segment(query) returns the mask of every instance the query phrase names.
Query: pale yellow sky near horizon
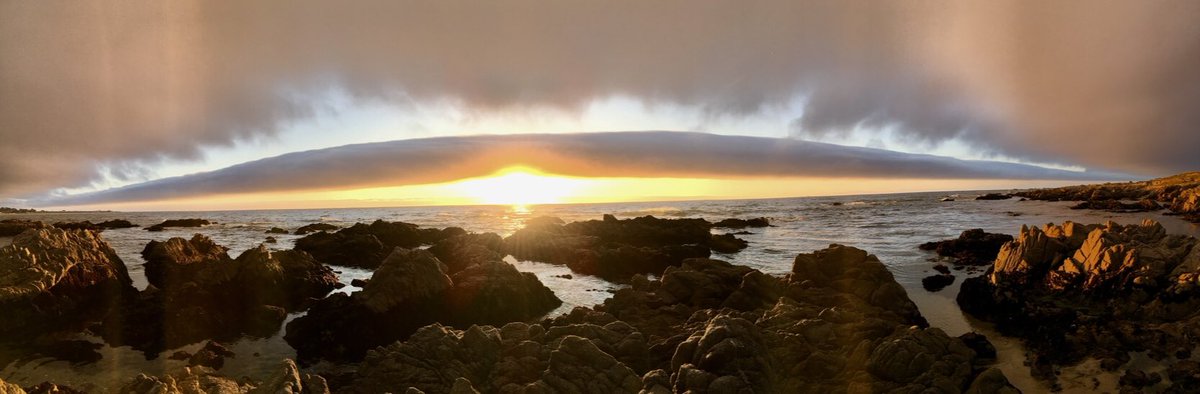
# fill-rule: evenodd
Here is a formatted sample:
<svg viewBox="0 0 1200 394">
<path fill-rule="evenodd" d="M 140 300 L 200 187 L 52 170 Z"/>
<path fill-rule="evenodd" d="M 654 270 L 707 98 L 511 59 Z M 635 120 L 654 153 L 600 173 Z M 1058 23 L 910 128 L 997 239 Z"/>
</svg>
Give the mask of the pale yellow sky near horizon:
<svg viewBox="0 0 1200 394">
<path fill-rule="evenodd" d="M 382 207 L 474 205 L 526 205 L 727 199 L 748 199 L 945 191 L 993 190 L 1020 188 L 1051 187 L 1079 183 L 1079 181 L 1028 180 L 837 178 L 764 177 L 718 179 L 710 178 L 587 178 L 548 174 L 528 167 L 511 167 L 488 176 L 444 183 L 351 189 L 215 195 L 184 199 L 73 206 L 46 207 L 46 209 L 138 211 L 181 211 Z"/>
</svg>

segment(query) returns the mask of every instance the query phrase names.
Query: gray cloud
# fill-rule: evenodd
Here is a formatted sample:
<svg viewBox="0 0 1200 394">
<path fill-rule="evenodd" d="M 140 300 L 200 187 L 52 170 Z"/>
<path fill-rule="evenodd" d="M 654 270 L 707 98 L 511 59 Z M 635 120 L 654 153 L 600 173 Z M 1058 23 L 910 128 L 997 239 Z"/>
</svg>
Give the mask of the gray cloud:
<svg viewBox="0 0 1200 394">
<path fill-rule="evenodd" d="M 802 95 L 809 101 L 803 117 L 795 121 L 795 136 L 835 135 L 857 125 L 892 125 L 916 142 L 933 143 L 958 138 L 979 149 L 1018 158 L 1154 174 L 1200 167 L 1197 100 L 1200 95 L 1200 2 L 1182 0 L 1058 2 L 1020 1 L 969 2 L 789 1 L 585 1 L 549 2 L 529 0 L 405 2 L 360 0 L 351 4 L 311 0 L 234 2 L 141 0 L 82 4 L 64 1 L 0 2 L 0 195 L 16 196 L 85 183 L 95 177 L 97 165 L 120 169 L 132 162 L 195 158 L 199 148 L 273 133 L 284 123 L 303 121 L 323 109 L 321 93 L 341 89 L 356 99 L 396 104 L 453 99 L 473 110 L 517 110 L 537 106 L 575 109 L 596 98 L 614 95 L 699 107 L 717 114 L 748 114 Z"/>
<path fill-rule="evenodd" d="M 1021 164 L 986 161 L 973 161 L 796 140 L 680 132 L 614 132 L 606 133 L 542 134 L 426 138 L 354 145 L 285 154 L 209 172 L 157 180 L 99 192 L 33 201 L 37 204 L 57 206 L 156 200 L 203 196 L 212 194 L 320 190 L 435 183 L 487 175 L 507 166 L 524 165 L 557 174 L 594 177 L 615 176 L 654 177 L 891 177 L 936 178 L 1094 180 L 1128 179 L 1120 174 L 1071 172 Z"/>
</svg>

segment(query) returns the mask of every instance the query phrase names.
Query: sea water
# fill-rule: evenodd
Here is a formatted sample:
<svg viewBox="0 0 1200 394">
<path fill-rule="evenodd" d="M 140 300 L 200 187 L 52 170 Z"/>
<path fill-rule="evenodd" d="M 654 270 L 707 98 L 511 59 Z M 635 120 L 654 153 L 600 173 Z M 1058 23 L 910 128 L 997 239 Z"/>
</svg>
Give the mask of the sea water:
<svg viewBox="0 0 1200 394">
<path fill-rule="evenodd" d="M 933 274 L 933 254 L 916 249 L 921 243 L 956 237 L 961 231 L 974 228 L 1015 235 L 1023 224 L 1037 225 L 1068 220 L 1083 223 L 1100 223 L 1111 220 L 1123 224 L 1138 223 L 1147 218 L 1160 221 L 1170 233 L 1200 236 L 1200 226 L 1160 213 L 1116 213 L 1068 209 L 1072 203 L 1009 200 L 974 201 L 981 192 L 954 192 L 774 199 L 516 206 L 472 206 L 182 212 L 115 212 L 0 214 L 0 219 L 17 218 L 52 222 L 64 221 L 126 219 L 146 227 L 167 219 L 204 218 L 217 223 L 200 228 L 173 228 L 153 233 L 140 228 L 106 230 L 102 234 L 126 264 L 137 288 L 147 286 L 140 253 L 149 241 L 203 234 L 229 249 L 232 257 L 265 241 L 268 235 L 279 240 L 269 248 L 290 249 L 299 235 L 265 234 L 266 229 L 281 227 L 291 231 L 310 223 L 328 223 L 343 227 L 379 219 L 407 222 L 433 228 L 456 226 L 475 232 L 494 232 L 504 237 L 521 228 L 527 220 L 540 216 L 556 216 L 568 222 L 601 218 L 604 213 L 623 218 L 651 215 L 662 218 L 703 218 L 710 219 L 768 217 L 772 227 L 746 229 L 750 234 L 738 235 L 751 245 L 737 254 L 716 254 L 712 257 L 751 267 L 767 273 L 781 275 L 789 271 L 795 255 L 820 249 L 834 243 L 858 247 L 880 257 L 932 325 L 953 336 L 976 330 L 988 336 L 999 350 L 999 366 L 1014 384 L 1027 391 L 1043 391 L 1045 387 L 1032 380 L 1024 363 L 1024 350 L 1018 341 L 1001 337 L 984 324 L 966 317 L 953 301 L 964 279 L 981 271 L 955 271 L 955 284 L 934 294 L 922 289 L 921 278 Z M 140 372 L 154 374 L 181 368 L 183 361 L 166 360 L 167 353 L 152 361 L 131 349 L 100 346 L 101 361 L 77 365 L 47 357 L 14 361 L 0 370 L 0 378 L 28 386 L 46 380 L 62 384 L 99 389 L 128 379 Z M 565 302 L 550 315 L 564 313 L 577 306 L 589 306 L 603 302 L 618 286 L 590 276 L 573 274 L 571 280 L 560 276 L 571 272 L 565 267 L 507 258 L 522 271 L 533 272 Z M 229 376 L 260 378 L 274 370 L 281 358 L 294 356 L 294 352 L 282 339 L 282 332 L 270 338 L 245 340 L 230 345 L 238 356 L 228 359 L 221 372 Z M 1090 391 L 1097 366 L 1087 363 L 1064 371 L 1062 384 L 1067 391 Z M 372 275 L 369 270 L 334 266 L 343 283 Z M 1106 376 L 1101 383 L 1115 390 L 1115 376 Z M 359 289 L 350 285 L 337 291 L 351 292 Z M 201 345 L 186 346 L 185 350 L 193 351 Z M 940 201 L 945 196 L 956 201 Z"/>
</svg>

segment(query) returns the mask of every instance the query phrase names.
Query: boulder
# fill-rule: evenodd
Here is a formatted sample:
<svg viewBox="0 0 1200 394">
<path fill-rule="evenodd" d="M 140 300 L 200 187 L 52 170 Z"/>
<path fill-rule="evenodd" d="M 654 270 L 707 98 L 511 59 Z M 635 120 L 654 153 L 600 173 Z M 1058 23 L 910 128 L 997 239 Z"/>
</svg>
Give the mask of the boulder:
<svg viewBox="0 0 1200 394">
<path fill-rule="evenodd" d="M 21 232 L 14 238 L 11 245 L 0 248 L 0 310 L 4 311 L 5 323 L 0 325 L 0 342 L 21 342 L 33 337 L 65 331 L 72 332 L 80 330 L 89 322 L 97 320 L 119 305 L 123 297 L 135 291 L 124 264 L 112 248 L 95 233 L 88 231 L 71 231 L 48 227 L 41 227 Z"/>
<path fill-rule="evenodd" d="M 1022 338 L 1032 352 L 1031 365 L 1037 377 L 1053 380 L 1055 366 L 1073 364 L 1087 357 L 1105 360 L 1106 368 L 1117 368 L 1135 352 L 1165 355 L 1194 348 L 1193 340 L 1200 331 L 1190 328 L 1199 320 L 1200 294 L 1195 283 L 1200 262 L 1196 238 L 1168 234 L 1160 224 L 1149 220 L 1137 225 L 1102 224 L 1084 225 L 1069 222 L 1037 228 L 1023 227 L 1017 239 L 1003 246 L 994 264 L 985 275 L 965 280 L 956 299 L 964 311 L 980 319 L 993 322 L 1002 333 Z"/>
<path fill-rule="evenodd" d="M 0 220 L 0 237 L 10 237 L 18 235 L 26 230 L 47 227 L 44 223 L 34 221 L 18 219 L 7 219 L 3 220 Z"/>
<path fill-rule="evenodd" d="M 361 360 L 369 349 L 406 338 L 420 327 L 436 322 L 461 326 L 481 323 L 496 324 L 534 319 L 559 306 L 562 302 L 532 274 L 519 272 L 510 264 L 497 260 L 493 260 L 471 265 L 450 276 L 445 273 L 445 265 L 429 251 L 397 248 L 382 264 L 360 291 L 351 295 L 337 294 L 316 302 L 306 315 L 298 318 L 288 324 L 285 340 L 295 348 L 302 364 L 320 359 L 339 360 Z"/>
<path fill-rule="evenodd" d="M 975 200 L 1005 200 L 1010 199 L 1014 196 L 1010 194 L 992 193 L 986 193 L 988 194 L 981 195 L 976 197 Z"/>
<path fill-rule="evenodd" d="M 319 261 L 325 264 L 374 269 L 389 255 L 394 248 L 414 248 L 424 245 L 430 245 L 453 236 L 466 234 L 465 230 L 455 227 L 443 229 L 425 229 L 413 224 L 378 220 L 370 224 L 357 223 L 350 227 L 331 233 L 323 231 L 310 234 L 296 241 L 295 249 L 304 251 L 312 255 Z M 302 233 L 297 229 L 297 235 Z"/>
<path fill-rule="evenodd" d="M 770 226 L 769 219 L 762 217 L 757 218 L 747 219 L 730 218 L 722 220 L 713 224 L 712 227 L 717 228 L 723 228 L 740 229 L 750 227 L 766 227 Z"/>
<path fill-rule="evenodd" d="M 125 302 L 128 306 L 106 317 L 102 331 L 104 339 L 113 345 L 128 345 L 152 355 L 164 350 L 209 339 L 224 341 L 234 340 L 243 335 L 262 337 L 271 335 L 278 330 L 287 311 L 300 310 L 315 299 L 323 297 L 339 285 L 336 275 L 304 252 L 294 251 L 272 251 L 261 245 L 246 251 L 236 259 L 231 259 L 224 248 L 202 235 L 196 235 L 190 240 L 175 238 L 162 242 L 151 241 L 143 251 L 147 275 L 151 287 Z"/>
<path fill-rule="evenodd" d="M 296 235 L 303 235 L 315 232 L 332 231 L 338 230 L 340 228 L 338 226 L 326 223 L 313 223 L 306 225 L 302 226 L 293 233 Z M 278 228 L 274 228 L 269 231 L 273 231 Z M 286 230 L 282 229 L 278 229 L 285 231 L 282 233 L 286 233 Z"/>
<path fill-rule="evenodd" d="M 953 275 L 945 274 L 937 274 L 928 276 L 922 279 L 922 284 L 926 291 L 936 292 L 941 290 L 950 285 L 955 281 L 955 277 Z"/>
<path fill-rule="evenodd" d="M 537 261 L 567 266 L 577 273 L 597 276 L 615 282 L 625 282 L 634 274 L 659 274 L 667 267 L 679 265 L 684 259 L 708 257 L 714 250 L 723 253 L 734 253 L 745 248 L 749 244 L 731 234 L 715 235 L 710 233 L 712 224 L 702 219 L 663 219 L 647 216 L 630 219 L 619 219 L 606 214 L 602 220 L 591 220 L 565 224 L 557 218 L 540 218 L 528 221 L 524 228 L 515 232 L 504 240 L 504 252 L 519 259 Z"/>
<path fill-rule="evenodd" d="M 183 228 L 200 227 L 212 224 L 214 224 L 208 220 L 202 219 L 169 219 L 171 220 L 166 220 L 161 223 L 150 226 L 145 229 L 148 231 L 152 231 L 156 232 L 165 230 L 166 228 L 175 227 L 185 227 Z"/>
<path fill-rule="evenodd" d="M 72 222 L 59 222 L 54 224 L 54 227 L 70 230 L 81 230 L 102 231 L 106 229 L 114 229 L 138 227 L 137 225 L 132 223 L 127 220 L 118 219 L 95 223 L 91 223 L 90 221 Z"/>
<path fill-rule="evenodd" d="M 266 234 L 288 234 L 289 232 L 285 229 L 278 227 L 273 227 L 265 231 Z"/>
<path fill-rule="evenodd" d="M 922 250 L 934 251 L 940 256 L 952 258 L 955 265 L 990 265 L 995 259 L 1002 245 L 1013 240 L 1012 235 L 987 233 L 980 229 L 972 229 L 962 232 L 958 238 L 954 239 L 924 243 L 918 247 Z"/>
</svg>

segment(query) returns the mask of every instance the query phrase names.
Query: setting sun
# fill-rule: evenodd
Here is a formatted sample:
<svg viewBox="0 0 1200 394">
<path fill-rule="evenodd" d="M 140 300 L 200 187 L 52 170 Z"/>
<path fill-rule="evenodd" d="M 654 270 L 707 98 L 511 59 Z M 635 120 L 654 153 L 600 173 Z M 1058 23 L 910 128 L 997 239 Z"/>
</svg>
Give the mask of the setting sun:
<svg viewBox="0 0 1200 394">
<path fill-rule="evenodd" d="M 546 204 L 561 203 L 576 195 L 587 181 L 582 179 L 548 175 L 529 167 L 509 167 L 487 177 L 463 180 L 446 186 L 460 195 L 474 199 L 477 203 L 484 204 L 523 206 L 538 204 Z"/>
</svg>

